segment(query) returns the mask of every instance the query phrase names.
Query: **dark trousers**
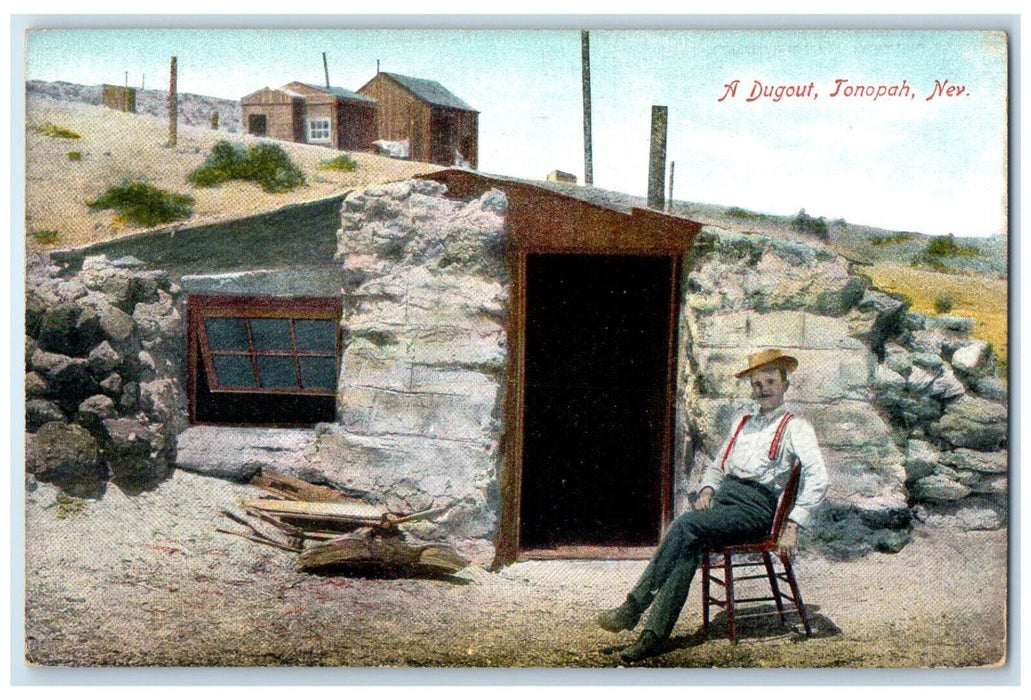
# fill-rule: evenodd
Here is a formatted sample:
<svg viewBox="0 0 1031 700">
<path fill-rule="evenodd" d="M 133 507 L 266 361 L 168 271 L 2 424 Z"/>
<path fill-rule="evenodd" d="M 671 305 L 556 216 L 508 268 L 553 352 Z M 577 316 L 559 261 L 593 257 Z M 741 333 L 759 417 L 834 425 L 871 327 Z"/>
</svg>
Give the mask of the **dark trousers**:
<svg viewBox="0 0 1031 700">
<path fill-rule="evenodd" d="M 769 535 L 779 495 L 761 484 L 727 476 L 724 480 L 709 509 L 686 512 L 675 520 L 628 598 L 641 611 L 652 608 L 644 628 L 663 640 L 670 635 L 687 597 L 691 581 L 699 564 L 701 550 L 707 546 L 721 546 L 760 540 Z"/>
</svg>

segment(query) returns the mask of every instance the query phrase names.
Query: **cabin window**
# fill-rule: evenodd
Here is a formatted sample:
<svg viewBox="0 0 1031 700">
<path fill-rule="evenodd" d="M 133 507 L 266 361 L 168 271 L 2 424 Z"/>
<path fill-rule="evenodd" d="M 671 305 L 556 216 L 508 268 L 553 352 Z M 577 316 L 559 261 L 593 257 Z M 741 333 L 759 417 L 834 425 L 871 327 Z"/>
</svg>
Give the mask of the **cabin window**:
<svg viewBox="0 0 1031 700">
<path fill-rule="evenodd" d="M 330 142 L 330 119 L 310 119 L 308 122 L 308 142 Z"/>
<path fill-rule="evenodd" d="M 253 135 L 264 136 L 267 134 L 267 117 L 263 114 L 252 114 L 248 116 L 248 133 Z"/>
<path fill-rule="evenodd" d="M 341 350 L 340 318 L 341 304 L 339 300 L 328 298 L 225 297 L 193 295 L 189 297 L 190 409 L 194 422 L 297 425 L 333 420 Z"/>
</svg>

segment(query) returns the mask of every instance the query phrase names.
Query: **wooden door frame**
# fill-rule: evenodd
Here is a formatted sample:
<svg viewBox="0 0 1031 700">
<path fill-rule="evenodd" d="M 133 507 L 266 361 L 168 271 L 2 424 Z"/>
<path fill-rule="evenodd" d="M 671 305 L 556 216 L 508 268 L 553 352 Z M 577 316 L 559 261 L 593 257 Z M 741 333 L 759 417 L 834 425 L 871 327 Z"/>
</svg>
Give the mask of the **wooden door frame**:
<svg viewBox="0 0 1031 700">
<path fill-rule="evenodd" d="M 609 256 L 627 255 L 670 258 L 671 276 L 667 341 L 667 370 L 659 468 L 660 529 L 656 534 L 657 540 L 673 517 L 674 408 L 677 368 L 678 329 L 681 269 L 683 251 L 642 251 L 638 249 L 603 249 L 557 250 L 535 247 L 511 250 L 509 261 L 511 285 L 508 337 L 509 341 L 509 358 L 505 408 L 507 416 L 500 483 L 500 508 L 499 527 L 495 544 L 495 569 L 520 560 L 520 542 L 525 412 L 526 326 L 527 314 L 527 257 L 534 254 L 591 254 Z M 650 548 L 590 547 L 563 547 L 563 558 L 647 558 Z M 542 553 L 541 558 L 549 558 L 550 554 Z"/>
</svg>

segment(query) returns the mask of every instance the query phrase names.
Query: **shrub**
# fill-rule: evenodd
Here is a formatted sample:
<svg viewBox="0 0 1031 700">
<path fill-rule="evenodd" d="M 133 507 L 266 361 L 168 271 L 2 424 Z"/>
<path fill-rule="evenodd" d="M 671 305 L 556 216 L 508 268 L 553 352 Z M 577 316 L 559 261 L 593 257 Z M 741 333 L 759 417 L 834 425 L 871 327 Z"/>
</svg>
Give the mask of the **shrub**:
<svg viewBox="0 0 1031 700">
<path fill-rule="evenodd" d="M 30 232 L 30 237 L 36 242 L 42 244 L 49 244 L 56 243 L 60 237 L 60 233 L 58 231 L 50 229 L 44 229 Z"/>
<path fill-rule="evenodd" d="M 70 151 L 67 155 L 70 161 L 77 162 L 82 161 L 82 153 L 78 151 Z"/>
<path fill-rule="evenodd" d="M 924 252 L 924 257 L 956 257 L 960 256 L 975 257 L 982 255 L 980 249 L 972 245 L 968 245 L 956 244 L 954 234 L 949 234 L 945 236 L 935 236 L 928 244 Z"/>
<path fill-rule="evenodd" d="M 794 231 L 803 234 L 814 235 L 823 240 L 829 240 L 829 232 L 825 217 L 814 218 L 806 214 L 803 207 L 791 222 L 791 226 Z"/>
<path fill-rule="evenodd" d="M 871 239 L 871 243 L 875 246 L 881 246 L 904 243 L 913 239 L 914 235 L 907 233 L 900 233 L 887 236 L 877 236 Z"/>
<path fill-rule="evenodd" d="M 77 139 L 81 138 L 79 134 L 66 128 L 54 124 L 50 122 L 46 122 L 42 127 L 37 127 L 37 131 L 47 136 L 56 138 Z"/>
<path fill-rule="evenodd" d="M 915 258 L 913 262 L 914 266 L 919 265 L 925 265 L 939 271 L 947 271 L 945 258 L 968 257 L 979 257 L 983 255 L 982 251 L 975 245 L 957 244 L 953 233 L 943 236 L 935 236 L 927 245 L 921 254 Z"/>
<path fill-rule="evenodd" d="M 168 192 L 142 180 L 127 180 L 116 186 L 110 187 L 95 200 L 86 204 L 94 211 L 111 209 L 115 211 L 119 219 L 128 223 L 147 227 L 190 217 L 192 213 L 193 196 Z"/>
<path fill-rule="evenodd" d="M 744 219 L 761 219 L 762 215 L 756 213 L 739 207 L 730 207 L 725 212 L 727 216 Z"/>
<path fill-rule="evenodd" d="M 338 155 L 334 158 L 321 162 L 321 168 L 326 169 L 335 170 L 343 172 L 351 172 L 357 170 L 358 164 L 347 153 Z"/>
<path fill-rule="evenodd" d="M 239 179 L 257 182 L 266 192 L 284 192 L 305 184 L 303 172 L 291 161 L 288 155 L 280 146 L 269 143 L 261 143 L 247 148 L 240 144 L 234 144 L 227 141 L 218 141 L 203 164 L 189 175 L 188 179 L 192 184 L 203 187 L 211 187 L 230 180 Z"/>
<path fill-rule="evenodd" d="M 939 292 L 935 298 L 933 306 L 936 313 L 942 314 L 946 314 L 952 311 L 955 303 L 954 297 L 950 294 L 946 292 Z"/>
</svg>

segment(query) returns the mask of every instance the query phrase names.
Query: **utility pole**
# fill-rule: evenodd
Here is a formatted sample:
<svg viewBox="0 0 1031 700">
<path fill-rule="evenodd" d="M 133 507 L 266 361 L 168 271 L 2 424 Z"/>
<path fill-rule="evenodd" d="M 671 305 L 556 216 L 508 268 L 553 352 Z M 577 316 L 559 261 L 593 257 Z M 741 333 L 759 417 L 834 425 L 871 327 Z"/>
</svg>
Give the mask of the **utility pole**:
<svg viewBox="0 0 1031 700">
<path fill-rule="evenodd" d="M 171 59 L 170 72 L 169 95 L 169 147 L 174 148 L 177 144 L 177 57 L 173 56 Z"/>
<path fill-rule="evenodd" d="M 668 195 L 666 203 L 666 209 L 667 213 L 672 211 L 674 197 L 673 199 L 675 165 L 675 161 L 671 161 L 670 164 L 669 180 Z"/>
<path fill-rule="evenodd" d="M 326 85 L 327 89 L 330 88 L 330 82 L 328 70 L 328 65 L 326 52 L 323 52 L 322 55 L 324 66 L 325 77 Z"/>
<path fill-rule="evenodd" d="M 584 185 L 593 185 L 593 157 L 591 119 L 591 94 L 590 65 L 589 32 L 584 29 L 581 33 L 582 63 L 583 118 L 584 138 Z"/>
<path fill-rule="evenodd" d="M 666 145 L 668 110 L 667 106 L 659 106 L 653 105 L 651 117 L 651 136 L 648 185 L 648 208 L 662 211 L 664 204 Z"/>
</svg>

